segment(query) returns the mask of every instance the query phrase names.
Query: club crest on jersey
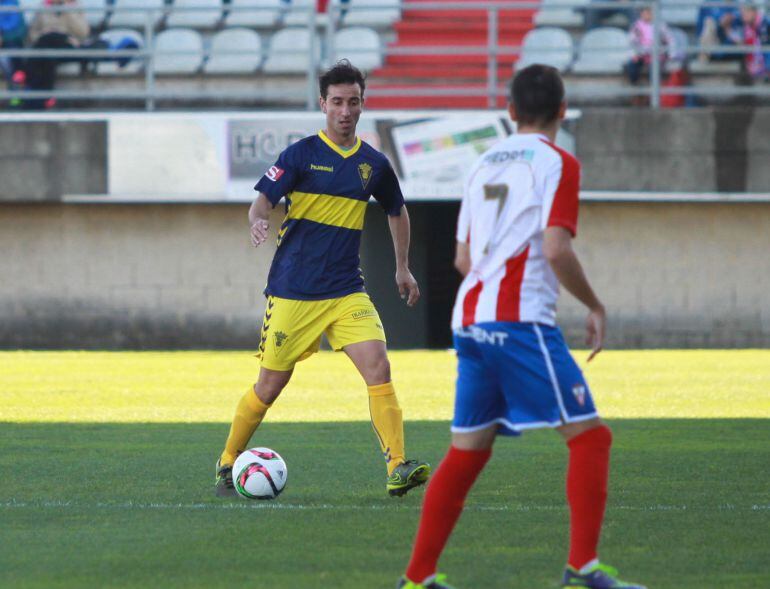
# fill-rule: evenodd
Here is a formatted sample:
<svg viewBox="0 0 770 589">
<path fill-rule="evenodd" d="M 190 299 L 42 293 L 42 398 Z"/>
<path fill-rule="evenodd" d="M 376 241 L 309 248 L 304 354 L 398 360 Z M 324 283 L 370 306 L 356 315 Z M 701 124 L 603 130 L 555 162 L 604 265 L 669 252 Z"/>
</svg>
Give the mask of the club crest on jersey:
<svg viewBox="0 0 770 589">
<path fill-rule="evenodd" d="M 284 170 L 274 165 L 269 168 L 265 175 L 268 179 L 274 182 L 278 181 L 283 174 L 284 174 Z"/>
<path fill-rule="evenodd" d="M 372 172 L 372 166 L 366 163 L 361 163 L 363 164 L 359 164 L 358 169 L 359 176 L 361 180 L 363 189 L 367 189 L 366 188 L 371 178 Z"/>
<path fill-rule="evenodd" d="M 287 334 L 283 332 L 279 331 L 274 333 L 274 339 L 276 348 L 280 348 L 283 344 L 288 338 Z"/>
<path fill-rule="evenodd" d="M 572 392 L 575 398 L 581 407 L 585 405 L 586 389 L 585 385 L 579 384 L 575 384 L 572 388 Z"/>
</svg>

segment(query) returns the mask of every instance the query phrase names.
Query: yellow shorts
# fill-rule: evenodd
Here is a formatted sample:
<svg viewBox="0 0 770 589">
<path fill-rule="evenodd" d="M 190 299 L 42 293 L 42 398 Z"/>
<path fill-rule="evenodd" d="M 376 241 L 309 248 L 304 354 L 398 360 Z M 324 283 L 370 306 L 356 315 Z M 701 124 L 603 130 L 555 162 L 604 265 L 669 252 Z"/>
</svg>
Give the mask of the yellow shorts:
<svg viewBox="0 0 770 589">
<path fill-rule="evenodd" d="M 384 330 L 376 310 L 367 293 L 354 293 L 340 298 L 308 301 L 268 297 L 261 335 L 258 357 L 265 368 L 284 371 L 291 370 L 297 362 L 306 359 L 319 349 L 322 334 L 325 333 L 333 350 L 338 351 L 348 345 L 371 340 L 386 341 Z"/>
</svg>

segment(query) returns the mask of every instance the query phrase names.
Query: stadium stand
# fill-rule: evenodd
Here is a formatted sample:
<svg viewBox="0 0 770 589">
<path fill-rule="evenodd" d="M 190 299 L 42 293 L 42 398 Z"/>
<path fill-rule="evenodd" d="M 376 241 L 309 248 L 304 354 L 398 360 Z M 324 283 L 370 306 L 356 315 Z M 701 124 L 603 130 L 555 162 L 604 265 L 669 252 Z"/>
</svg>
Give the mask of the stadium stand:
<svg viewBox="0 0 770 589">
<path fill-rule="evenodd" d="M 288 5 L 288 10 L 285 16 L 284 23 L 288 26 L 300 26 L 308 24 L 311 12 L 315 12 L 316 4 L 316 0 L 292 0 Z M 317 25 L 322 25 L 326 24 L 326 14 L 315 14 L 315 21 Z"/>
<path fill-rule="evenodd" d="M 543 27 L 531 31 L 524 37 L 521 57 L 515 67 L 521 68 L 531 64 L 538 63 L 550 65 L 564 72 L 569 69 L 574 59 L 574 44 L 571 35 L 564 29 L 553 27 Z"/>
<path fill-rule="evenodd" d="M 128 27 L 142 29 L 145 27 L 148 21 L 148 15 L 150 15 L 149 21 L 151 26 L 157 26 L 164 16 L 164 0 L 114 0 L 113 10 L 108 22 L 109 27 Z M 142 8 L 145 10 L 129 10 L 132 8 Z"/>
<path fill-rule="evenodd" d="M 258 33 L 248 28 L 229 28 L 216 33 L 211 40 L 209 56 L 204 68 L 205 73 L 227 74 L 241 74 L 254 72 L 261 67 L 263 57 L 261 39 Z"/>
<path fill-rule="evenodd" d="M 225 17 L 224 21 L 227 27 L 236 26 L 254 27 L 265 28 L 274 28 L 278 23 L 284 10 L 285 4 L 280 0 L 260 0 L 259 9 L 255 10 L 254 0 L 231 0 L 225 7 Z"/>
<path fill-rule="evenodd" d="M 663 20 L 670 25 L 685 26 L 691 27 L 697 22 L 698 10 L 701 3 L 700 0 L 661 0 L 661 15 Z M 691 6 L 682 6 L 685 4 L 691 4 Z"/>
<path fill-rule="evenodd" d="M 542 26 L 577 27 L 583 24 L 583 15 L 577 10 L 588 5 L 588 0 L 543 0 L 541 3 L 542 8 L 536 14 L 534 19 L 535 25 Z M 565 4 L 573 4 L 574 8 L 563 6 Z"/>
<path fill-rule="evenodd" d="M 155 72 L 159 74 L 187 74 L 197 72 L 201 67 L 204 55 L 203 40 L 200 34 L 192 29 L 177 28 L 179 29 L 166 29 L 158 34 L 155 41 L 155 51 L 154 64 Z"/>
<path fill-rule="evenodd" d="M 174 0 L 170 7 L 170 11 L 167 17 L 166 25 L 170 27 L 185 27 L 206 29 L 215 27 L 222 18 L 222 5 L 221 0 Z M 193 8 L 196 10 L 182 10 L 186 8 Z"/>
<path fill-rule="evenodd" d="M 101 61 L 97 63 L 96 70 L 99 75 L 112 76 L 120 75 L 125 76 L 134 75 L 140 72 L 144 66 L 144 60 L 138 57 L 131 59 L 122 67 L 115 61 Z M 99 37 L 107 42 L 112 46 L 124 39 L 128 38 L 134 41 L 140 49 L 144 47 L 144 38 L 142 34 L 132 29 L 123 28 L 119 29 L 110 29 L 102 32 Z"/>
<path fill-rule="evenodd" d="M 395 41 L 388 44 L 388 49 L 421 50 L 436 46 L 429 54 L 386 54 L 384 65 L 374 71 L 369 86 L 395 90 L 419 86 L 451 92 L 453 88 L 466 88 L 480 90 L 486 87 L 490 59 L 485 48 L 488 43 L 488 16 L 482 0 L 478 0 L 479 9 L 453 9 L 448 1 L 443 10 L 431 9 L 417 9 L 405 10 L 400 21 L 394 23 L 393 29 L 397 37 Z M 507 79 L 518 56 L 515 49 L 520 46 L 525 35 L 531 29 L 534 9 L 504 10 L 499 11 L 497 36 L 500 52 L 497 56 L 497 77 L 500 81 Z M 444 107 L 486 107 L 488 99 L 484 96 L 369 96 L 368 105 L 375 108 Z M 442 52 L 441 47 L 466 48 L 466 53 Z M 501 98 L 498 104 L 503 105 L 505 101 Z"/>
<path fill-rule="evenodd" d="M 307 28 L 299 27 L 286 27 L 276 32 L 270 40 L 268 56 L 263 67 L 263 71 L 269 73 L 306 73 L 310 66 L 309 54 L 311 42 L 311 37 Z"/>
<path fill-rule="evenodd" d="M 106 0 L 80 0 L 79 3 L 83 8 L 90 9 L 96 9 L 93 11 L 89 10 L 85 12 L 86 19 L 90 26 L 94 29 L 100 28 L 105 19 L 108 4 Z"/>
<path fill-rule="evenodd" d="M 400 0 L 351 0 L 343 5 L 346 10 L 344 17 L 344 24 L 350 26 L 355 25 L 359 25 L 379 27 L 391 26 L 393 23 L 401 18 Z"/>
<path fill-rule="evenodd" d="M 573 73 L 596 74 L 618 74 L 622 72 L 624 65 L 632 58 L 633 53 L 627 33 L 623 30 L 611 27 L 600 27 L 587 32 L 580 42 L 577 59 L 572 69 Z"/>
<path fill-rule="evenodd" d="M 167 75 L 163 88 L 179 88 L 181 94 L 199 92 L 224 95 L 228 82 L 235 88 L 246 88 L 245 74 L 260 71 L 265 98 L 256 93 L 255 100 L 272 101 L 270 88 L 286 87 L 286 105 L 306 105 L 311 46 L 314 50 L 313 60 L 321 66 L 345 56 L 370 73 L 368 105 L 373 108 L 484 108 L 492 104 L 487 92 L 495 86 L 501 93 L 517 63 L 548 62 L 564 72 L 575 104 L 625 104 L 628 85 L 622 69 L 630 54 L 626 29 L 603 27 L 586 32 L 582 10 L 589 0 L 567 0 L 573 7 L 552 9 L 557 0 L 542 0 L 539 9 L 498 9 L 495 80 L 490 80 L 488 0 L 464 0 L 460 8 L 452 7 L 460 0 L 420 7 L 431 0 L 410 0 L 402 12 L 399 0 L 328 0 L 329 14 L 316 17 L 315 41 L 306 27 L 308 12 L 316 0 L 81 0 L 84 7 L 97 9 L 87 13 L 94 32 L 115 46 L 121 38 L 130 38 L 143 48 L 149 14 L 136 6 L 151 10 L 152 36 L 163 38 L 147 44 L 164 50 L 154 59 L 156 72 L 144 73 L 145 57 L 139 54 L 122 67 L 115 60 L 97 59 L 86 67 L 74 61 L 60 65 L 58 87 L 68 90 L 90 90 L 93 75 L 113 78 L 104 88 L 134 90 L 153 88 L 153 73 Z M 666 64 L 662 79 L 686 65 L 695 86 L 737 88 L 742 82 L 741 61 L 700 61 L 692 51 L 700 46 L 694 34 L 697 6 L 692 0 L 663 0 L 663 13 L 671 21 L 683 23 L 675 31 L 677 49 Z M 42 0 L 21 0 L 23 7 L 37 9 Z M 193 73 L 204 74 L 193 81 L 178 74 Z M 495 103 L 502 107 L 506 101 L 501 94 Z M 561 27 L 539 25 L 558 21 Z M 590 94 L 601 84 L 601 92 Z M 221 76 L 232 76 L 230 83 Z M 365 27 L 353 23 L 371 23 Z"/>
<path fill-rule="evenodd" d="M 381 44 L 379 35 L 375 30 L 363 27 L 349 27 L 336 32 L 334 39 L 334 61 L 344 58 L 352 59 L 361 70 L 369 71 L 382 66 Z"/>
</svg>

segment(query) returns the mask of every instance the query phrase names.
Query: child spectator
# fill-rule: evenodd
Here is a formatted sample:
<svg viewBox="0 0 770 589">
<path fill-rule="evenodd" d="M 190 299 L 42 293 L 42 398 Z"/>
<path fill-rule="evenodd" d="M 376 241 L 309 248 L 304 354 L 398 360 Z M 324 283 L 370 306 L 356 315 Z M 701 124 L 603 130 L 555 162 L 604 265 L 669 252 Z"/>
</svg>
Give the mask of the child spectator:
<svg viewBox="0 0 770 589">
<path fill-rule="evenodd" d="M 652 59 L 652 50 L 654 43 L 654 26 L 652 8 L 646 7 L 641 9 L 639 18 L 633 24 L 629 32 L 630 40 L 635 54 L 627 65 L 627 74 L 631 84 L 637 84 L 644 70 L 648 70 Z M 675 39 L 666 24 L 660 22 L 660 40 L 662 45 L 660 55 L 662 68 L 667 57 L 676 47 Z"/>
</svg>

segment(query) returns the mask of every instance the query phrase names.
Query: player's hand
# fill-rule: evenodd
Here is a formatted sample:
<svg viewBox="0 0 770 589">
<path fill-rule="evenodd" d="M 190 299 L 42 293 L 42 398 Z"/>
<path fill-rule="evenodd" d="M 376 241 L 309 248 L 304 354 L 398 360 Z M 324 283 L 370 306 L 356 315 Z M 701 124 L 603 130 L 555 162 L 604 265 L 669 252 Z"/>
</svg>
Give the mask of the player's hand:
<svg viewBox="0 0 770 589">
<path fill-rule="evenodd" d="M 250 226 L 250 231 L 252 246 L 257 247 L 267 240 L 269 225 L 268 221 L 263 219 L 258 219 Z"/>
<path fill-rule="evenodd" d="M 408 269 L 398 269 L 396 273 L 396 280 L 401 298 L 406 300 L 408 306 L 414 306 L 418 301 L 420 297 L 419 287 L 416 280 Z"/>
<path fill-rule="evenodd" d="M 597 308 L 591 310 L 588 315 L 586 321 L 586 344 L 591 347 L 591 352 L 587 360 L 589 363 L 603 348 L 603 344 L 605 336 L 606 320 L 606 312 L 603 306 L 599 305 Z"/>
</svg>

